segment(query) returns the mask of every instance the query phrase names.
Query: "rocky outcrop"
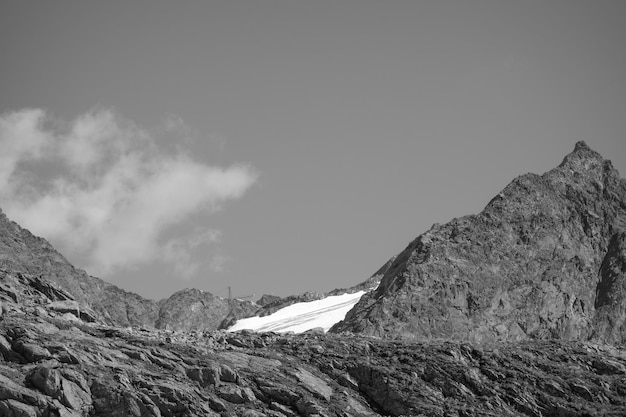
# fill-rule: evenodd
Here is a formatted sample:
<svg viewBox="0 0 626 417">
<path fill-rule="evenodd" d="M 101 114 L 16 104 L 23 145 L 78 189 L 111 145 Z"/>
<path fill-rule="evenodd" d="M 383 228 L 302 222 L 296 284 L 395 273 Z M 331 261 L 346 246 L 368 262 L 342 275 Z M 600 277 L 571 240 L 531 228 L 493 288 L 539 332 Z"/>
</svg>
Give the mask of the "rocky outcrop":
<svg viewBox="0 0 626 417">
<path fill-rule="evenodd" d="M 626 216 L 626 183 L 608 161 L 592 150 L 584 142 L 580 142 L 558 167 L 542 175 L 526 174 L 516 179 L 492 200 L 480 214 L 455 219 L 444 225 L 436 225 L 413 241 L 395 260 L 384 275 L 378 289 L 365 296 L 332 331 L 422 340 L 444 338 L 482 342 L 500 340 L 550 339 L 579 340 L 596 339 L 611 342 L 623 342 L 626 303 L 624 273 L 624 228 Z"/>
<path fill-rule="evenodd" d="M 257 305 L 249 301 L 234 299 L 224 299 L 207 292 L 195 289 L 188 289 L 177 292 L 167 299 L 159 301 L 159 314 L 156 324 L 156 328 L 178 330 L 201 330 L 208 329 L 212 330 L 222 328 L 224 320 L 231 316 L 237 318 L 250 316 L 258 309 Z"/>
</svg>

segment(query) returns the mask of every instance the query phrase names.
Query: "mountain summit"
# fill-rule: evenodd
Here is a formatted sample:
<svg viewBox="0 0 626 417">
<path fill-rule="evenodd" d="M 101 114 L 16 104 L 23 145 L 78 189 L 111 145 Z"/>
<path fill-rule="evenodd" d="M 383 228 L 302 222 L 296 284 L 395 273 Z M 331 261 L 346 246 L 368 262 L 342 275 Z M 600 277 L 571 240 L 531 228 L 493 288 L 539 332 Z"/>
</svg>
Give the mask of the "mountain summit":
<svg viewBox="0 0 626 417">
<path fill-rule="evenodd" d="M 445 225 L 436 225 L 413 241 L 397 257 L 385 274 L 378 289 L 364 296 L 339 324 L 333 327 L 334 332 L 348 331 L 371 335 L 409 339 L 427 339 L 446 338 L 476 341 L 539 339 L 595 340 L 623 343 L 626 338 L 626 183 L 608 161 L 581 141 L 559 166 L 542 175 L 526 174 L 515 179 L 487 205 L 481 213 L 454 219 Z"/>
</svg>

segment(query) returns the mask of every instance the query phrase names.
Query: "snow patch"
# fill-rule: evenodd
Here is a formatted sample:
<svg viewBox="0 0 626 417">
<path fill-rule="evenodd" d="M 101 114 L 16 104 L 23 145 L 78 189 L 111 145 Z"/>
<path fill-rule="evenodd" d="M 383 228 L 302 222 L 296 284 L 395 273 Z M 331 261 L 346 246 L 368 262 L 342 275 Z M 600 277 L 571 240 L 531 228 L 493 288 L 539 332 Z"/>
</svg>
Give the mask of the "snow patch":
<svg viewBox="0 0 626 417">
<path fill-rule="evenodd" d="M 300 333 L 315 328 L 323 328 L 326 332 L 335 324 L 344 319 L 347 313 L 361 298 L 365 291 L 360 291 L 354 293 L 328 297 L 318 300 L 293 304 L 264 317 L 252 317 L 238 320 L 232 327 L 226 330 L 230 332 L 246 329 L 261 332 L 290 332 Z"/>
</svg>

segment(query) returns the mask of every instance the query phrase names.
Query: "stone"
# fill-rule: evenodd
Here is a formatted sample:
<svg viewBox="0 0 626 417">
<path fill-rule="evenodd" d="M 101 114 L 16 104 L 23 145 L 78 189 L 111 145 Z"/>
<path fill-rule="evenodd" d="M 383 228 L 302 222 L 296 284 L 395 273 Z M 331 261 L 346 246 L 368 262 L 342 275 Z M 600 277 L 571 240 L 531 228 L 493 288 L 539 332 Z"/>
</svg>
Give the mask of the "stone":
<svg viewBox="0 0 626 417">
<path fill-rule="evenodd" d="M 92 402 L 91 394 L 89 390 L 85 391 L 75 383 L 66 379 L 62 379 L 62 393 L 61 402 L 70 408 L 79 411 L 84 410 L 88 410 L 91 408 Z"/>
<path fill-rule="evenodd" d="M 13 344 L 12 349 L 23 357 L 26 361 L 31 362 L 36 362 L 44 359 L 48 359 L 52 357 L 51 353 L 45 348 L 35 343 L 26 342 L 22 340 L 18 340 L 17 342 Z"/>
<path fill-rule="evenodd" d="M 333 389 L 325 381 L 303 368 L 298 368 L 298 370 L 294 373 L 299 382 L 308 390 L 316 396 L 325 400 L 329 402 L 333 394 Z"/>
<path fill-rule="evenodd" d="M 218 395 L 223 399 L 229 402 L 236 404 L 241 404 L 249 402 L 254 401 L 256 398 L 253 392 L 250 388 L 244 387 L 240 387 L 233 385 L 227 384 L 229 385 L 221 385 L 217 390 Z"/>
<path fill-rule="evenodd" d="M 38 417 L 38 413 L 36 408 L 30 405 L 28 405 L 12 399 L 7 399 L 9 400 L 0 401 L 0 415 L 10 417 Z"/>
<path fill-rule="evenodd" d="M 18 384 L 0 373 L 0 400 L 15 400 L 19 402 L 35 406 L 41 406 L 45 404 L 45 400 L 41 395 L 34 391 Z"/>
<path fill-rule="evenodd" d="M 0 354 L 6 359 L 4 360 L 10 361 L 9 356 L 12 352 L 12 348 L 11 345 L 7 339 L 2 335 L 0 335 Z"/>
<path fill-rule="evenodd" d="M 61 390 L 61 384 L 62 378 L 60 373 L 58 370 L 47 365 L 43 365 L 34 369 L 27 377 L 27 381 L 31 383 L 36 388 L 45 394 L 56 398 L 59 394 Z"/>
<path fill-rule="evenodd" d="M 194 367 L 194 368 L 187 369 L 186 373 L 189 378 L 199 383 L 203 387 L 211 386 L 215 386 L 219 384 L 220 380 L 219 375 L 219 368 L 215 367 L 202 367 L 198 368 Z"/>
<path fill-rule="evenodd" d="M 237 383 L 239 382 L 239 375 L 228 366 L 229 365 L 221 364 L 219 370 L 219 380 L 224 382 Z"/>
<path fill-rule="evenodd" d="M 299 414 L 288 407 L 276 402 L 271 402 L 270 405 L 270 409 L 275 410 L 288 417 L 297 417 L 300 415 Z"/>
</svg>

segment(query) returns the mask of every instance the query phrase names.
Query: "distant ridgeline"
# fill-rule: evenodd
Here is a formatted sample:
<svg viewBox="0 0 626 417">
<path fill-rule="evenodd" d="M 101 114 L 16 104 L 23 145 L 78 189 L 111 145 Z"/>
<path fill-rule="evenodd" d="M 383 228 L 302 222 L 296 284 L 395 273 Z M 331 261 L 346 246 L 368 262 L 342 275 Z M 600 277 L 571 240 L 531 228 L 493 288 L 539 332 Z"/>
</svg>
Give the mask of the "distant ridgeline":
<svg viewBox="0 0 626 417">
<path fill-rule="evenodd" d="M 247 316 L 258 310 L 258 306 L 249 301 L 229 300 L 198 290 L 183 290 L 164 300 L 156 301 L 145 299 L 137 294 L 125 291 L 98 278 L 88 275 L 85 271 L 74 267 L 43 238 L 37 237 L 10 220 L 0 211 L 0 270 L 13 275 L 22 274 L 30 280 L 35 279 L 42 282 L 48 282 L 61 289 L 82 305 L 85 311 L 93 311 L 99 321 L 108 324 L 124 327 L 129 326 L 178 330 L 188 330 L 192 329 L 209 330 L 217 329 L 227 318 L 232 322 L 232 317 Z M 2 294 L 2 286 L 0 286 L 0 297 Z M 17 280 L 13 285 L 20 285 Z"/>
</svg>

